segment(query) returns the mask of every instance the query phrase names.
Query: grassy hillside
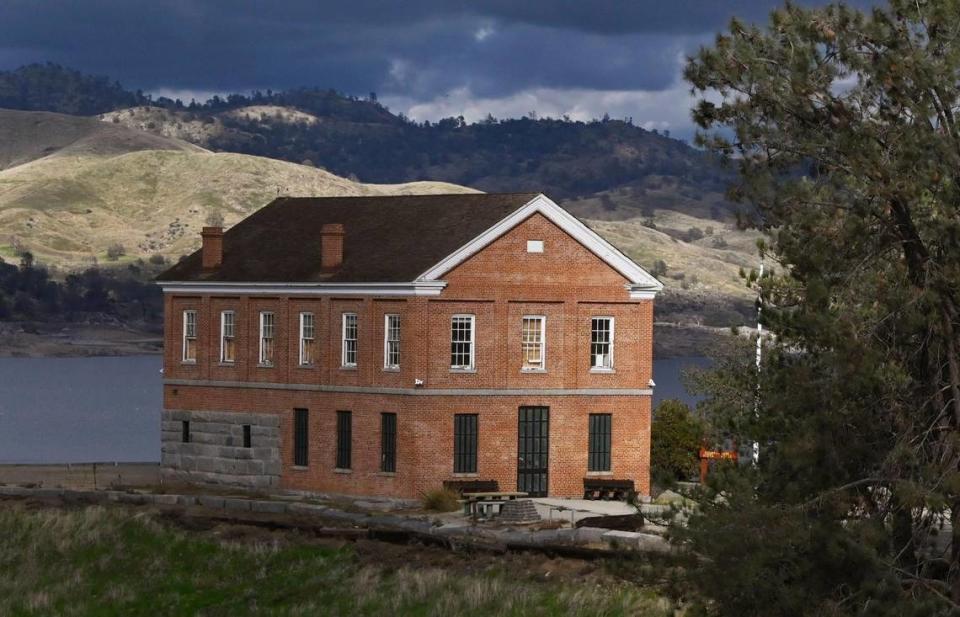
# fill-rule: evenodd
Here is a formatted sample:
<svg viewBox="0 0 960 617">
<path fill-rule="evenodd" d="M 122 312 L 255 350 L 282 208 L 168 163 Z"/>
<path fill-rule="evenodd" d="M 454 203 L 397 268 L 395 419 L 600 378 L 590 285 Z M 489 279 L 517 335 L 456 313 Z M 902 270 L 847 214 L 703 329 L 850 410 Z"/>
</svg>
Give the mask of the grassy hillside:
<svg viewBox="0 0 960 617">
<path fill-rule="evenodd" d="M 127 257 L 147 257 L 158 253 L 174 259 L 197 248 L 199 230 L 212 215 L 221 215 L 227 227 L 280 195 L 358 195 L 435 192 L 461 192 L 469 189 L 441 183 L 418 183 L 414 185 L 382 186 L 359 184 L 310 167 L 241 154 L 146 150 L 114 156 L 49 157 L 0 172 L 0 238 L 7 237 L 6 251 L 13 251 L 15 243 L 31 251 L 40 261 L 67 267 L 89 264 L 92 258 L 106 259 L 109 246 L 123 245 Z"/>
<path fill-rule="evenodd" d="M 470 191 L 462 186 L 429 182 L 388 185 L 363 185 L 312 167 L 259 157 L 228 153 L 212 153 L 189 143 L 91 119 L 49 113 L 0 110 L 0 258 L 14 259 L 24 251 L 30 251 L 41 262 L 70 269 L 109 259 L 108 248 L 115 247 L 111 255 L 120 261 L 160 254 L 172 260 L 197 248 L 199 230 L 210 218 L 221 218 L 229 226 L 279 195 L 364 195 Z"/>
<path fill-rule="evenodd" d="M 68 157 L 73 156 L 107 156 L 142 150 L 164 150 L 188 152 L 205 152 L 204 148 L 182 141 L 174 140 L 119 125 L 106 124 L 95 119 L 47 112 L 32 112 L 0 109 L 0 171 L 48 156 Z"/>
</svg>

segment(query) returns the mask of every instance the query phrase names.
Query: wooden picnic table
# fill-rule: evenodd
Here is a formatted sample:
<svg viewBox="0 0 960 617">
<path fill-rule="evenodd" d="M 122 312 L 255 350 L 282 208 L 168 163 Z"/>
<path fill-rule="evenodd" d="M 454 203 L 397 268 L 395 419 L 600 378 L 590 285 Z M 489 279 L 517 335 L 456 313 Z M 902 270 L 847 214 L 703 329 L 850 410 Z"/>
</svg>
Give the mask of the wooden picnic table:
<svg viewBox="0 0 960 617">
<path fill-rule="evenodd" d="M 486 509 L 496 504 L 501 505 L 505 502 L 520 498 L 527 497 L 529 493 L 517 491 L 494 491 L 490 492 L 479 492 L 463 493 L 463 498 L 461 501 L 464 505 L 464 514 L 476 518 L 479 509 Z"/>
</svg>

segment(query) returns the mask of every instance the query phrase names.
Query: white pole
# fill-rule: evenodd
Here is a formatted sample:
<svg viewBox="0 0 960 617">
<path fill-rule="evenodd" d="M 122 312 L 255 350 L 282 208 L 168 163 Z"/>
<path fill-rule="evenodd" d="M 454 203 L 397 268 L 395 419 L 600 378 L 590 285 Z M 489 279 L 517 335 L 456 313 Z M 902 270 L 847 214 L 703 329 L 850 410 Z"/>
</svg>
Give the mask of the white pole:
<svg viewBox="0 0 960 617">
<path fill-rule="evenodd" d="M 757 328 L 756 357 L 757 383 L 755 401 L 755 417 L 759 419 L 760 409 L 760 378 L 762 355 L 762 326 L 761 322 L 762 308 L 762 279 L 764 272 L 764 266 L 763 253 L 761 250 L 758 283 L 757 316 Z M 754 441 L 752 445 L 752 459 L 755 466 L 759 462 L 759 443 Z"/>
</svg>

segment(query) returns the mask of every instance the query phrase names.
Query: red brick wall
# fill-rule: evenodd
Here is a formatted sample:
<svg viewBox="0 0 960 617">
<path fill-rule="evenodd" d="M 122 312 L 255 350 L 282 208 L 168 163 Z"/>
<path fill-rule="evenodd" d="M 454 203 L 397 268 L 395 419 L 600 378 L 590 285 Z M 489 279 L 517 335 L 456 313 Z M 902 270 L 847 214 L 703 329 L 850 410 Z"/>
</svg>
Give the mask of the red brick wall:
<svg viewBox="0 0 960 617">
<path fill-rule="evenodd" d="M 630 301 L 625 285 L 626 279 L 538 213 L 445 275 L 448 286 L 439 297 L 380 298 L 362 297 L 212 297 L 166 296 L 165 376 L 170 379 L 235 381 L 334 386 L 412 388 L 417 378 L 429 389 L 507 389 L 647 388 L 652 374 L 652 301 Z M 452 477 L 453 416 L 456 412 L 480 414 L 479 478 L 496 478 L 504 490 L 516 487 L 517 417 L 519 405 L 550 406 L 550 494 L 579 495 L 587 465 L 587 416 L 591 413 L 613 413 L 612 477 L 634 479 L 642 493 L 649 490 L 650 396 L 570 396 L 419 396 L 168 385 L 165 389 L 166 409 L 236 411 L 281 414 L 285 487 L 310 490 L 414 496 Z M 476 372 L 464 373 L 450 371 L 450 317 L 459 313 L 476 314 Z M 525 373 L 520 370 L 521 316 L 546 315 L 546 373 Z M 602 315 L 615 317 L 614 372 L 598 373 L 589 370 L 590 317 Z M 334 473 L 335 411 L 353 411 L 354 467 L 352 474 Z M 379 474 L 381 411 L 398 413 L 397 473 L 394 477 Z M 307 470 L 292 469 L 292 411 L 296 406 L 310 409 L 310 464 Z M 384 314 L 400 313 L 402 322 L 402 356 L 400 372 L 383 370 Z M 358 314 L 359 360 L 355 370 L 340 367 L 342 313 Z M 299 367 L 299 312 L 315 313 L 318 361 L 314 367 Z M 220 310 L 236 311 L 237 361 L 232 367 L 219 364 Z M 258 367 L 259 313 L 263 309 L 275 312 L 275 351 L 273 367 Z M 198 361 L 194 366 L 181 363 L 182 310 L 198 310 Z M 544 253 L 526 253 L 526 240 L 543 240 Z"/>
<path fill-rule="evenodd" d="M 497 480 L 502 490 L 516 490 L 518 408 L 525 405 L 550 407 L 549 483 L 551 496 L 581 496 L 587 469 L 589 413 L 612 413 L 612 468 L 609 477 L 634 479 L 640 492 L 649 493 L 650 397 L 620 396 L 423 396 L 314 392 L 262 389 L 258 390 L 166 385 L 165 402 L 168 409 L 229 411 L 280 414 L 281 424 L 283 472 L 282 486 L 290 489 L 413 497 L 441 486 L 443 481 L 464 477 L 453 473 L 453 413 L 476 413 L 479 417 L 478 470 L 472 477 Z M 380 413 L 397 413 L 397 473 L 380 474 Z M 336 411 L 352 411 L 352 469 L 349 475 L 335 471 Z M 309 465 L 304 470 L 293 467 L 292 422 L 294 408 L 309 409 Z"/>
</svg>

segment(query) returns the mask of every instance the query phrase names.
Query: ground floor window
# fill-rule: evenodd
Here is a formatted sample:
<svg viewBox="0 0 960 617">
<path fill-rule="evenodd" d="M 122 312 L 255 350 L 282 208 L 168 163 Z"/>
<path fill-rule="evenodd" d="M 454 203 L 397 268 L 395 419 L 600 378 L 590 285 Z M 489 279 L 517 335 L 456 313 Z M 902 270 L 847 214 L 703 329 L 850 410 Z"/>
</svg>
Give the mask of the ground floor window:
<svg viewBox="0 0 960 617">
<path fill-rule="evenodd" d="M 336 468 L 341 469 L 351 469 L 351 449 L 352 427 L 352 413 L 349 411 L 338 411 L 336 428 L 337 436 L 336 461 Z"/>
<path fill-rule="evenodd" d="M 396 434 L 397 418 L 395 413 L 381 413 L 381 471 L 391 473 L 396 471 Z"/>
<path fill-rule="evenodd" d="M 611 456 L 612 414 L 589 414 L 589 446 L 588 471 L 611 471 Z"/>
<path fill-rule="evenodd" d="M 243 448 L 249 448 L 252 446 L 251 425 L 243 425 Z"/>
<path fill-rule="evenodd" d="M 308 465 L 308 409 L 294 409 L 294 465 L 305 467 Z"/>
<path fill-rule="evenodd" d="M 456 414 L 454 418 L 454 473 L 477 473 L 478 414 Z"/>
<path fill-rule="evenodd" d="M 182 443 L 190 443 L 190 421 L 181 421 L 181 439 Z"/>
</svg>

